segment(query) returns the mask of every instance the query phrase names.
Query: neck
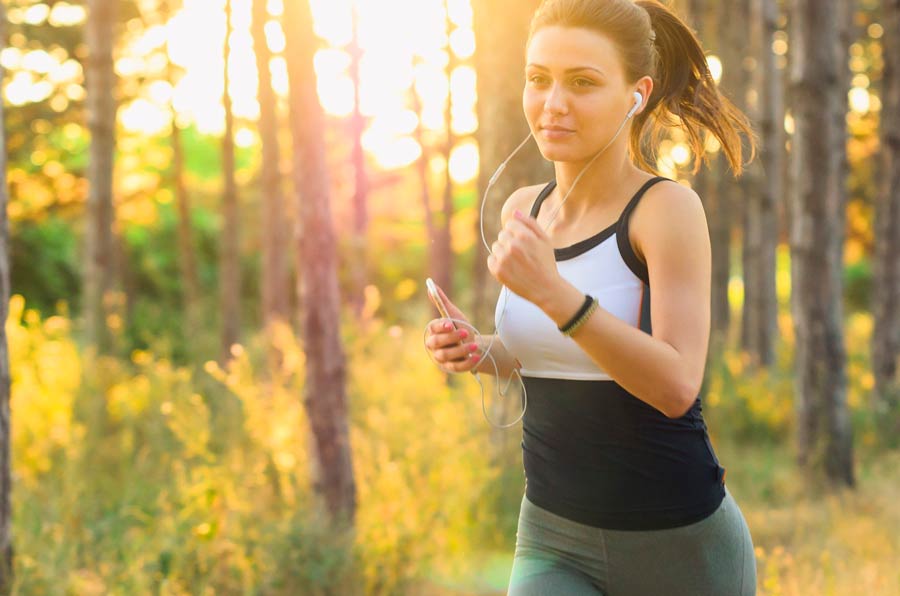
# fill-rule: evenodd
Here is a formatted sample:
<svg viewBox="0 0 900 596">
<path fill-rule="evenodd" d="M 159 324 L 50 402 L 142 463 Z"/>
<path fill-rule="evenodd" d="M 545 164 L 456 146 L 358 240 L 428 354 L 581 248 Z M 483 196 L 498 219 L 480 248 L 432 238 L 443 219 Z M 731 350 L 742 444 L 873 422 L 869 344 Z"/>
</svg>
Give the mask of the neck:
<svg viewBox="0 0 900 596">
<path fill-rule="evenodd" d="M 592 210 L 616 207 L 622 199 L 621 195 L 623 187 L 632 185 L 640 170 L 633 165 L 627 155 L 627 146 L 623 143 L 615 143 L 595 159 L 581 176 L 573 190 L 573 185 L 578 177 L 594 156 L 578 161 L 554 163 L 557 185 L 557 197 L 554 208 L 565 199 L 555 219 L 563 221 L 576 221 Z"/>
</svg>

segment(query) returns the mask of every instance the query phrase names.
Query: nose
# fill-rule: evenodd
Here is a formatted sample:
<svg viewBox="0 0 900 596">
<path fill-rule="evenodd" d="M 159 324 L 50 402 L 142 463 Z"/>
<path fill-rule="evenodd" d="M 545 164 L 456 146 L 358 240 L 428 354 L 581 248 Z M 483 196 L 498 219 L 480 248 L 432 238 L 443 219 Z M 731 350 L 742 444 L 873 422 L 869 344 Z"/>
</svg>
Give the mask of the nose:
<svg viewBox="0 0 900 596">
<path fill-rule="evenodd" d="M 567 101 L 564 90 L 559 84 L 553 84 L 548 91 L 544 106 L 546 112 L 558 114 L 564 114 L 568 112 Z"/>
</svg>

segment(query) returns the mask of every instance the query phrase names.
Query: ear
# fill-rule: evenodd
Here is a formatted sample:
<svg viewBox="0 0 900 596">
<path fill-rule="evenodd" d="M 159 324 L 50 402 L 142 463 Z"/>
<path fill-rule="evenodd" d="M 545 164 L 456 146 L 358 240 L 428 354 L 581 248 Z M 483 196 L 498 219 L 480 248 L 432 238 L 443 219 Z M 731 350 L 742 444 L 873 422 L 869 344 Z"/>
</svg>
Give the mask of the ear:
<svg viewBox="0 0 900 596">
<path fill-rule="evenodd" d="M 642 102 L 639 108 L 635 111 L 635 115 L 639 114 L 645 110 L 649 102 L 653 89 L 653 79 L 649 76 L 645 76 L 638 80 L 634 88 L 634 93 L 640 93 L 642 97 Z"/>
</svg>

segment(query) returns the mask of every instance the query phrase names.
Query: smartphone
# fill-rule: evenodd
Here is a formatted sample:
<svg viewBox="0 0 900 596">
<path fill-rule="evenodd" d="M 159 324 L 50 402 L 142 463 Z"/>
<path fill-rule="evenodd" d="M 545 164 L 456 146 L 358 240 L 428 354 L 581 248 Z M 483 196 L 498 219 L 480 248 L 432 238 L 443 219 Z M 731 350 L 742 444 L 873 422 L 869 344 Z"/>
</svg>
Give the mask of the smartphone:
<svg viewBox="0 0 900 596">
<path fill-rule="evenodd" d="M 450 315 L 446 306 L 440 296 L 433 280 L 430 277 L 425 280 L 426 287 L 429 297 L 441 315 L 442 317 L 450 319 Z M 455 323 L 452 320 L 451 323 L 455 329 L 457 328 Z"/>
</svg>

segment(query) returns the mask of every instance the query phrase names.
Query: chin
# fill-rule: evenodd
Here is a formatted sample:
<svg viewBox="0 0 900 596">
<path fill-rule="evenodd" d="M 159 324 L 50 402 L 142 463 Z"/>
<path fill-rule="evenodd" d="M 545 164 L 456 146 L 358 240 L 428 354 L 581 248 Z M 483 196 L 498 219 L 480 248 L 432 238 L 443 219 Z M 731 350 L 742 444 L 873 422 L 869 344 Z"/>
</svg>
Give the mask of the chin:
<svg viewBox="0 0 900 596">
<path fill-rule="evenodd" d="M 550 143 L 538 144 L 539 150 L 542 156 L 549 161 L 556 162 L 578 161 L 580 159 L 584 159 L 582 155 L 571 147 L 562 146 Z"/>
</svg>

